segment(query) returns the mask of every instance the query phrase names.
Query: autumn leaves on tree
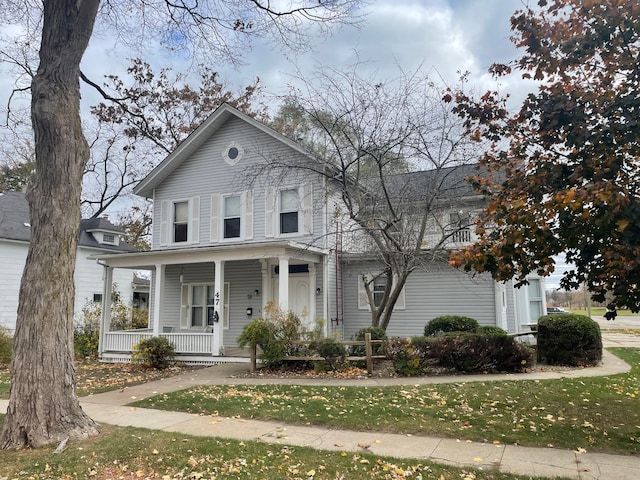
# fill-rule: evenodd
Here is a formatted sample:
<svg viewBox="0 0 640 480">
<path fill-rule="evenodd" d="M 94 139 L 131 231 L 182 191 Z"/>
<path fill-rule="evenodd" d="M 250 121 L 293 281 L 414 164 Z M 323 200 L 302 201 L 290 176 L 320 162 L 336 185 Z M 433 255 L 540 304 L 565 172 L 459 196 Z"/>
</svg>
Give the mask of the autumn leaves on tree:
<svg viewBox="0 0 640 480">
<path fill-rule="evenodd" d="M 492 72 L 499 78 L 515 71 L 539 82 L 538 91 L 527 96 L 518 112 L 507 111 L 506 99 L 495 92 L 488 92 L 478 100 L 460 91 L 450 93 L 456 110 L 465 120 L 468 132 L 476 141 L 487 141 L 491 146 L 480 162 L 491 174 L 487 179 L 476 179 L 477 186 L 490 197 L 490 202 L 478 226 L 479 242 L 452 257 L 451 263 L 472 270 L 489 272 L 498 280 L 515 279 L 522 284 L 531 272 L 545 275 L 554 271 L 554 256 L 564 253 L 572 268 L 561 278 L 561 287 L 574 289 L 585 283 L 596 301 L 606 301 L 611 309 L 626 307 L 634 311 L 640 311 L 640 264 L 640 200 L 638 196 L 640 140 L 638 121 L 640 105 L 640 67 L 638 56 L 640 45 L 640 6 L 639 2 L 566 0 L 539 0 L 539 9 L 516 12 L 512 18 L 513 41 L 525 53 L 510 65 L 493 65 Z"/>
</svg>

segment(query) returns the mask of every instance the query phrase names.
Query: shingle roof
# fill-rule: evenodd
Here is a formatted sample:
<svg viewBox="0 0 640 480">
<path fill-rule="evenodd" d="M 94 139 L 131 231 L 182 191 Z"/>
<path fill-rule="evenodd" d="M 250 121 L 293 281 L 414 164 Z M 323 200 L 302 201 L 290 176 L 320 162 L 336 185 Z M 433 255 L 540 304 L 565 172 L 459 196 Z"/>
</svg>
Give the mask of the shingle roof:
<svg viewBox="0 0 640 480">
<path fill-rule="evenodd" d="M 28 242 L 30 241 L 30 221 L 29 206 L 24 193 L 8 191 L 0 194 L 0 239 Z M 91 219 L 83 219 L 80 226 L 79 245 L 85 247 L 96 248 L 109 251 L 130 252 L 136 251 L 122 240 L 118 245 L 110 245 L 98 242 L 91 232 L 98 230 L 117 235 L 125 233 L 104 218 L 93 218 Z"/>
</svg>

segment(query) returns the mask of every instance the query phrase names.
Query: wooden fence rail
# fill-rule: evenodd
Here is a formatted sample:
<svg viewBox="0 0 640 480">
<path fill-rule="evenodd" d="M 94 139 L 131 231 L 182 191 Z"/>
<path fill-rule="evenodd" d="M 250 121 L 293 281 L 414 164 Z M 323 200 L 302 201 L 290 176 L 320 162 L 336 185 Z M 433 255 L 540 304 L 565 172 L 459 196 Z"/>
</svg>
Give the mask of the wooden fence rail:
<svg viewBox="0 0 640 480">
<path fill-rule="evenodd" d="M 345 358 L 350 361 L 365 361 L 368 374 L 373 374 L 373 368 L 374 360 L 379 359 L 385 359 L 386 355 L 373 355 L 373 345 L 381 345 L 386 342 L 382 340 L 371 340 L 371 333 L 366 332 L 364 341 L 339 341 L 338 343 L 344 346 L 365 346 L 365 356 L 349 356 Z M 315 361 L 326 360 L 326 357 L 317 356 L 286 356 L 281 360 L 288 361 Z M 257 348 L 254 346 L 250 351 L 250 358 L 249 369 L 250 373 L 255 373 L 257 366 Z M 316 342 L 312 341 L 291 341 L 290 345 L 310 345 Z"/>
</svg>

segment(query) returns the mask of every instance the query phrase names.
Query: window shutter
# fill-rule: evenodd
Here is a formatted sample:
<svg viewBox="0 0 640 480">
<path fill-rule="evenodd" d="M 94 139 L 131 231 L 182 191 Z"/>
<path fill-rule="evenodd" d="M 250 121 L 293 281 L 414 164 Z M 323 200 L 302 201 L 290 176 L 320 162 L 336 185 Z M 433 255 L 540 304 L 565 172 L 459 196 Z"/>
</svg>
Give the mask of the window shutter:
<svg viewBox="0 0 640 480">
<path fill-rule="evenodd" d="M 160 246 L 165 246 L 168 244 L 169 228 L 169 201 L 162 201 L 160 204 L 160 238 L 159 242 Z"/>
<path fill-rule="evenodd" d="M 220 222 L 219 217 L 220 205 L 219 207 L 220 200 L 220 196 L 216 194 L 211 195 L 210 218 L 210 242 L 214 243 L 219 241 L 219 236 Z"/>
<path fill-rule="evenodd" d="M 306 184 L 301 187 L 301 203 L 302 225 L 302 235 L 309 235 L 313 234 L 313 197 L 312 184 Z"/>
<path fill-rule="evenodd" d="M 195 244 L 199 243 L 200 223 L 200 196 L 192 197 L 191 204 L 191 216 L 190 220 L 191 234 L 191 242 L 189 243 Z"/>
<path fill-rule="evenodd" d="M 273 238 L 275 230 L 275 218 L 274 218 L 276 198 L 276 190 L 273 188 L 267 188 L 265 192 L 265 238 Z"/>
<path fill-rule="evenodd" d="M 249 240 L 253 238 L 253 211 L 254 207 L 253 200 L 253 192 L 248 190 L 245 194 L 245 203 L 244 234 L 244 238 Z"/>
<path fill-rule="evenodd" d="M 370 275 L 359 274 L 357 279 L 358 285 L 358 310 L 366 310 L 371 311 L 363 280 L 363 276 L 368 282 L 371 279 Z"/>
<path fill-rule="evenodd" d="M 186 329 L 190 327 L 189 318 L 189 304 L 190 286 L 187 284 L 181 284 L 181 303 L 180 326 L 181 329 Z"/>
</svg>

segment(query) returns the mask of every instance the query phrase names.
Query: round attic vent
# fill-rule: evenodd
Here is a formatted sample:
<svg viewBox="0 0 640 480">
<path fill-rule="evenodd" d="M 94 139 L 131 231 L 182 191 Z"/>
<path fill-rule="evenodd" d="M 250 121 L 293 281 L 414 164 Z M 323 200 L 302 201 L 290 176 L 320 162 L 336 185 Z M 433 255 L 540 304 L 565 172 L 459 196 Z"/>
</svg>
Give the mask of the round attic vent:
<svg viewBox="0 0 640 480">
<path fill-rule="evenodd" d="M 243 155 L 244 151 L 242 147 L 235 142 L 233 142 L 225 148 L 222 153 L 222 157 L 225 162 L 230 165 L 234 165 L 238 163 L 241 159 Z"/>
</svg>

